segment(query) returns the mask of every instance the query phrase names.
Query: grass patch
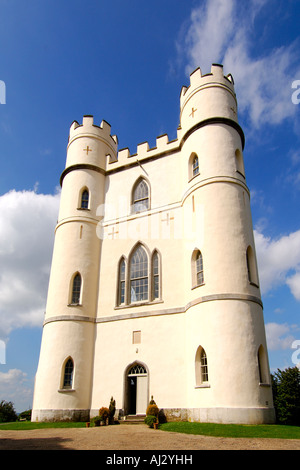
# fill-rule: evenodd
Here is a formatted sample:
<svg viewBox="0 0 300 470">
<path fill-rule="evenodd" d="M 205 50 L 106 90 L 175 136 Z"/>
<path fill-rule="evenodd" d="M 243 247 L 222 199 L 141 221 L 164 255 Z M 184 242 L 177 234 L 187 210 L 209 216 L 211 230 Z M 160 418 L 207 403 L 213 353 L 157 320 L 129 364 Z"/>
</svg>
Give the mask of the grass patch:
<svg viewBox="0 0 300 470">
<path fill-rule="evenodd" d="M 300 427 L 296 426 L 274 425 L 250 425 L 228 424 L 201 423 L 181 422 L 171 422 L 162 424 L 158 427 L 162 430 L 170 432 L 176 432 L 188 434 L 212 436 L 216 437 L 247 438 L 268 438 L 291 439 L 300 439 Z"/>
<path fill-rule="evenodd" d="M 22 422 L 18 422 L 6 423 L 4 424 L 0 423 L 0 430 L 30 430 L 34 429 L 55 428 L 79 428 L 86 427 L 86 423 L 84 422 L 35 422 L 26 421 Z"/>
</svg>

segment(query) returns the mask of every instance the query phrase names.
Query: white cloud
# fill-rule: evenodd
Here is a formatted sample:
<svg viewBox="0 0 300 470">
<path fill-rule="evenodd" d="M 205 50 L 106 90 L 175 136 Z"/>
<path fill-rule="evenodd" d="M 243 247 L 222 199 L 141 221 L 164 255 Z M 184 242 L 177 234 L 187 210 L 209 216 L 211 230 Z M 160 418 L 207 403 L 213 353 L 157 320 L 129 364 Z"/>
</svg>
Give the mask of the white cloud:
<svg viewBox="0 0 300 470">
<path fill-rule="evenodd" d="M 286 323 L 282 324 L 274 323 L 266 323 L 266 334 L 268 349 L 273 351 L 278 350 L 290 349 L 295 339 L 293 335 L 292 336 L 291 331 L 294 328 Z"/>
<path fill-rule="evenodd" d="M 300 272 L 298 271 L 293 275 L 287 278 L 287 283 L 290 288 L 293 295 L 296 299 L 300 301 Z"/>
<path fill-rule="evenodd" d="M 291 101 L 291 85 L 293 80 L 300 75 L 299 53 L 296 43 L 273 49 L 260 56 L 255 56 L 256 51 L 255 44 L 256 39 L 253 35 L 253 25 L 262 8 L 270 0 L 250 0 L 246 6 L 236 0 L 207 0 L 200 3 L 198 7 L 192 10 L 189 21 L 185 25 L 177 45 L 179 56 L 185 59 L 188 73 L 200 65 L 202 73 L 208 73 L 212 63 L 223 63 L 225 74 L 230 73 L 234 76 L 240 112 L 249 114 L 252 127 L 257 128 L 262 123 L 278 124 L 288 117 L 295 115 L 297 108 Z"/>
<path fill-rule="evenodd" d="M 31 406 L 33 392 L 27 378 L 27 374 L 18 369 L 11 369 L 6 372 L 0 372 L 0 397 L 6 401 L 11 401 L 16 407 L 16 411 L 19 412 L 23 411 Z"/>
<path fill-rule="evenodd" d="M 26 191 L 18 192 L 14 190 L 0 196 L 0 337 L 5 338 L 12 329 L 27 326 L 36 326 L 41 325 L 45 308 L 48 282 L 53 245 L 55 224 L 57 219 L 60 195 L 49 195 L 37 194 L 33 191 Z"/>
<path fill-rule="evenodd" d="M 254 230 L 255 241 L 258 265 L 261 288 L 263 294 L 280 285 L 287 284 L 290 288 L 292 293 L 297 300 L 300 300 L 300 230 L 273 240 L 259 232 Z"/>
</svg>

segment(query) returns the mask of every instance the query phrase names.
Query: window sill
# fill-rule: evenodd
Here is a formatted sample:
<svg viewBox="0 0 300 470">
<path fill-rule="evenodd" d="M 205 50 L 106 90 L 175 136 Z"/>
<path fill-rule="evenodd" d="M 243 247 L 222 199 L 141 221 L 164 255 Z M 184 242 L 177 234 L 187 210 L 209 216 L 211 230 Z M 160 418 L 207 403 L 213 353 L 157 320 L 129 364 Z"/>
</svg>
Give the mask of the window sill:
<svg viewBox="0 0 300 470">
<path fill-rule="evenodd" d="M 257 283 L 250 281 L 249 280 L 250 285 L 255 286 L 253 287 L 259 288 L 259 285 Z"/>
<path fill-rule="evenodd" d="M 268 383 L 261 383 L 260 381 L 259 386 L 264 387 L 269 387 L 272 386 Z"/>
<path fill-rule="evenodd" d="M 153 305 L 157 304 L 164 303 L 164 301 L 160 299 L 156 299 L 158 300 L 148 301 L 144 301 L 136 302 L 128 304 L 124 304 L 120 305 L 114 307 L 115 310 L 123 309 L 136 307 Z"/>
<path fill-rule="evenodd" d="M 71 389 L 70 387 L 70 389 L 64 388 L 60 389 L 58 389 L 58 392 L 61 393 L 71 393 L 76 391 L 75 389 Z"/>
<path fill-rule="evenodd" d="M 82 304 L 78 303 L 72 303 L 67 305 L 69 307 L 82 307 Z"/>
<path fill-rule="evenodd" d="M 191 181 L 192 181 L 200 175 L 200 172 L 198 173 L 197 174 L 192 176 L 188 181 L 189 184 Z"/>
<path fill-rule="evenodd" d="M 207 382 L 208 383 L 204 383 L 200 385 L 196 385 L 195 388 L 195 389 L 202 388 L 209 388 L 211 387 L 209 383 Z"/>
<path fill-rule="evenodd" d="M 78 207 L 77 210 L 87 211 L 91 211 L 90 210 L 89 208 Z"/>
<path fill-rule="evenodd" d="M 205 282 L 202 283 L 198 285 L 193 286 L 191 289 L 192 290 L 193 290 L 197 288 L 205 285 Z"/>
</svg>

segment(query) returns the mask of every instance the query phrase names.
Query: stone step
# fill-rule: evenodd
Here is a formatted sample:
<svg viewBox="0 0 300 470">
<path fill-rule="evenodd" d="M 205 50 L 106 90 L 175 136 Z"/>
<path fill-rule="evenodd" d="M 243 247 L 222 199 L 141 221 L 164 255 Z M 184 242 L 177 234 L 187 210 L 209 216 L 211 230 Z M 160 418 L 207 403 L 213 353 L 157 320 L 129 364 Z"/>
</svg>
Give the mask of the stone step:
<svg viewBox="0 0 300 470">
<path fill-rule="evenodd" d="M 144 420 L 146 416 L 147 415 L 126 415 L 128 416 L 124 416 L 124 418 L 118 421 L 122 424 L 144 424 Z"/>
</svg>

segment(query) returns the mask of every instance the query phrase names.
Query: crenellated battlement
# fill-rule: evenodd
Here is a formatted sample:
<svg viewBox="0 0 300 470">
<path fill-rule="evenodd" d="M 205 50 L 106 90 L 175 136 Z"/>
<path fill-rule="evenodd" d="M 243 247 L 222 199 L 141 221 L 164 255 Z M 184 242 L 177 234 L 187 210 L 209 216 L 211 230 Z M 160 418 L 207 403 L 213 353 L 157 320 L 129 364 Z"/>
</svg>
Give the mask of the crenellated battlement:
<svg viewBox="0 0 300 470">
<path fill-rule="evenodd" d="M 111 136 L 111 127 L 109 123 L 104 120 L 101 122 L 100 126 L 94 124 L 94 119 L 92 115 L 84 115 L 83 118 L 82 124 L 80 124 L 76 121 L 73 122 L 70 128 L 69 137 L 69 143 L 76 138 L 80 136 L 93 136 L 102 140 L 106 140 L 117 150 L 118 140 L 116 135 Z"/>
<path fill-rule="evenodd" d="M 212 64 L 210 73 L 203 75 L 202 74 L 200 67 L 199 67 L 190 74 L 190 86 L 182 86 L 180 97 L 180 107 L 182 107 L 184 103 L 190 96 L 201 88 L 204 87 L 218 84 L 227 88 L 235 95 L 234 88 L 234 82 L 233 78 L 231 74 L 224 76 L 223 71 L 223 65 L 219 64 Z"/>
<path fill-rule="evenodd" d="M 143 142 L 137 145 L 137 151 L 131 154 L 129 148 L 121 149 L 118 153 L 116 161 L 112 161 L 108 162 L 107 170 L 121 166 L 127 165 L 136 160 L 141 161 L 145 159 L 154 157 L 158 155 L 175 151 L 179 148 L 180 144 L 181 136 L 181 129 L 180 126 L 177 130 L 177 138 L 170 141 L 168 135 L 166 134 L 161 135 L 156 138 L 156 146 L 151 148 L 150 147 L 148 142 Z"/>
<path fill-rule="evenodd" d="M 137 145 L 137 150 L 132 154 L 128 148 L 124 148 L 118 151 L 118 140 L 116 135 L 111 135 L 111 127 L 109 123 L 103 120 L 100 125 L 95 125 L 93 116 L 89 115 L 85 115 L 81 125 L 75 120 L 70 127 L 69 140 L 69 144 L 79 137 L 93 137 L 105 142 L 111 147 L 112 151 L 106 154 L 106 161 L 105 163 L 106 171 L 113 170 L 123 166 L 127 166 L 134 162 L 156 157 L 163 154 L 173 153 L 180 149 L 185 138 L 191 127 L 208 119 L 217 118 L 231 119 L 237 122 L 237 106 L 234 88 L 234 81 L 231 73 L 224 77 L 223 70 L 223 66 L 219 64 L 212 64 L 210 73 L 203 75 L 199 67 L 190 74 L 190 85 L 182 87 L 180 95 L 180 124 L 177 130 L 177 138 L 174 140 L 170 140 L 167 134 L 161 135 L 156 138 L 156 146 L 151 148 L 148 142 L 143 142 Z"/>
</svg>

